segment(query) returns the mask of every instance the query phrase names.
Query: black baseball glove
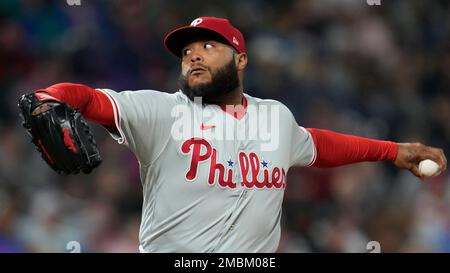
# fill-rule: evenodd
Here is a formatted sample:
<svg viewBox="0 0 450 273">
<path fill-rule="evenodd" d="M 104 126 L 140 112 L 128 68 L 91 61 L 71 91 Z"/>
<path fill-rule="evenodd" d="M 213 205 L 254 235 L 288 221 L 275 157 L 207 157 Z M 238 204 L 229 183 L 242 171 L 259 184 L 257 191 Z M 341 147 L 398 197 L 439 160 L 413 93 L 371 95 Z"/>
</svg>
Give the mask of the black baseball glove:
<svg viewBox="0 0 450 273">
<path fill-rule="evenodd" d="M 67 104 L 58 102 L 40 101 L 33 93 L 21 96 L 18 104 L 23 121 L 22 125 L 28 132 L 33 142 L 43 158 L 51 168 L 60 174 L 76 174 L 82 171 L 87 174 L 100 164 L 102 160 L 93 136 L 88 125 L 83 119 L 79 111 L 73 109 Z M 45 111 L 35 111 L 42 110 L 45 105 Z"/>
</svg>

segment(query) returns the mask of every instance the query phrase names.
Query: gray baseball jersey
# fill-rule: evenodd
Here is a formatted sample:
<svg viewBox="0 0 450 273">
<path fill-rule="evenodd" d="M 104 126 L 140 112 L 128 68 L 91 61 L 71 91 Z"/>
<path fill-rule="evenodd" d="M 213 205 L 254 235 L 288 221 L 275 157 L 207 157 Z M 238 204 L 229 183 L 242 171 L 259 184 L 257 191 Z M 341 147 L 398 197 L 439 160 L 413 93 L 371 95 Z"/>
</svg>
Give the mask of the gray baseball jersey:
<svg viewBox="0 0 450 273">
<path fill-rule="evenodd" d="M 309 132 L 298 125 L 289 109 L 276 100 L 263 100 L 244 94 L 246 103 L 245 115 L 238 119 L 218 105 L 204 104 L 191 100 L 180 91 L 173 94 L 150 90 L 116 92 L 108 89 L 98 89 L 108 95 L 114 107 L 116 126 L 120 135 L 111 134 L 119 143 L 128 146 L 138 159 L 143 190 L 143 208 L 139 236 L 141 252 L 275 252 L 279 244 L 281 209 L 288 169 L 293 165 L 309 166 L 315 161 L 315 145 Z"/>
</svg>

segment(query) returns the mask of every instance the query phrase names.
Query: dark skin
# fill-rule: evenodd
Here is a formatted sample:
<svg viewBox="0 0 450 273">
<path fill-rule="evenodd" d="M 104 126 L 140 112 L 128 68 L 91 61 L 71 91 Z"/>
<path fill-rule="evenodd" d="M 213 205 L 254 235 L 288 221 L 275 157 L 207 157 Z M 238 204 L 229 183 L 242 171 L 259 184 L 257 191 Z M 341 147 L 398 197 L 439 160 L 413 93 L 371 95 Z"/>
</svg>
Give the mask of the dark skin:
<svg viewBox="0 0 450 273">
<path fill-rule="evenodd" d="M 246 53 L 236 53 L 233 48 L 225 44 L 212 40 L 200 40 L 188 44 L 183 48 L 181 64 L 182 68 L 182 74 L 186 76 L 188 81 L 189 86 L 193 86 L 211 81 L 213 73 L 218 69 L 226 65 L 230 60 L 234 59 L 238 73 L 239 82 L 239 86 L 234 90 L 217 98 L 216 104 L 235 105 L 241 104 L 243 95 L 243 76 L 245 68 L 247 64 L 247 57 Z"/>
<path fill-rule="evenodd" d="M 436 162 L 440 167 L 440 173 L 446 172 L 447 166 L 447 160 L 443 150 L 439 148 L 437 148 L 426 146 L 420 143 L 398 143 L 398 151 L 397 156 L 393 163 L 397 167 L 402 169 L 406 169 L 412 172 L 416 176 L 422 179 L 425 177 L 419 173 L 418 166 L 419 162 L 426 159 L 430 159 Z"/>
<path fill-rule="evenodd" d="M 211 74 L 219 68 L 223 66 L 233 57 L 237 68 L 239 80 L 239 87 L 229 93 L 225 94 L 217 99 L 217 104 L 234 105 L 241 105 L 243 94 L 243 79 L 244 73 L 247 63 L 247 57 L 246 53 L 234 53 L 232 47 L 218 41 L 202 39 L 188 43 L 183 49 L 181 63 L 183 75 L 187 75 L 189 85 L 193 86 L 211 81 Z M 398 143 L 398 150 L 396 158 L 392 163 L 397 167 L 401 169 L 406 169 L 421 179 L 425 178 L 419 173 L 418 166 L 419 162 L 426 159 L 430 159 L 436 162 L 440 167 L 440 173 L 444 173 L 447 168 L 447 160 L 443 150 L 418 143 Z"/>
<path fill-rule="evenodd" d="M 227 64 L 233 58 L 238 72 L 239 86 L 234 90 L 217 98 L 216 104 L 235 105 L 241 105 L 243 96 L 243 79 L 244 73 L 247 63 L 247 57 L 246 53 L 236 53 L 232 47 L 226 44 L 217 41 L 201 39 L 197 41 L 191 42 L 183 48 L 181 64 L 182 68 L 182 74 L 187 75 L 188 83 L 191 86 L 211 81 L 213 72 Z M 426 159 L 430 159 L 436 162 L 440 167 L 440 173 L 446 172 L 447 166 L 447 160 L 443 150 L 438 148 L 427 146 L 420 143 L 398 143 L 398 152 L 393 164 L 400 169 L 406 169 L 421 179 L 425 178 L 419 173 L 418 166 L 419 162 Z M 33 111 L 34 115 L 45 111 L 52 107 L 52 103 L 45 103 Z"/>
</svg>

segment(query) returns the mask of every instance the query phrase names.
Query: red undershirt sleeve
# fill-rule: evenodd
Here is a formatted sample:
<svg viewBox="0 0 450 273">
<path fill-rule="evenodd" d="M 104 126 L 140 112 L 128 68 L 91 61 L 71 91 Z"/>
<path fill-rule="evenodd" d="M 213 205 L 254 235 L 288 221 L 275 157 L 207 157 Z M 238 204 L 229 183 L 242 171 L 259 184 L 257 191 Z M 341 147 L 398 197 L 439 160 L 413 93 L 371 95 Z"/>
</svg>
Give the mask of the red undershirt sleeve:
<svg viewBox="0 0 450 273">
<path fill-rule="evenodd" d="M 311 128 L 306 128 L 313 138 L 317 153 L 316 159 L 312 166 L 325 168 L 326 167 L 335 167 L 365 161 L 372 161 L 395 160 L 397 154 L 398 146 L 396 143 L 389 141 L 383 141 L 342 134 L 326 130 Z"/>
<path fill-rule="evenodd" d="M 83 116 L 87 119 L 102 125 L 107 128 L 114 128 L 115 126 L 114 112 L 112 103 L 105 93 L 82 84 L 66 83 L 59 83 L 44 89 L 39 89 L 35 91 L 37 98 L 42 101 L 55 100 L 66 103 L 72 107 L 79 110 Z"/>
</svg>

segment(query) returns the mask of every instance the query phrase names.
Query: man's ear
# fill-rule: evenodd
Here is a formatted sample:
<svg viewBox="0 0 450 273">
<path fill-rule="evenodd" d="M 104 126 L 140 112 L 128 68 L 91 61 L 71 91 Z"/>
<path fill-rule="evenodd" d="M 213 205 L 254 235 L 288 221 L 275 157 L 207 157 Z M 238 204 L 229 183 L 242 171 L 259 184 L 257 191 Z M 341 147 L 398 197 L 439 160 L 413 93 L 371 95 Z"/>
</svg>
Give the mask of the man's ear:
<svg viewBox="0 0 450 273">
<path fill-rule="evenodd" d="M 248 61 L 246 53 L 239 53 L 235 55 L 235 61 L 238 72 L 240 70 L 244 70 L 246 66 Z"/>
</svg>

